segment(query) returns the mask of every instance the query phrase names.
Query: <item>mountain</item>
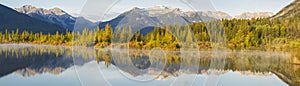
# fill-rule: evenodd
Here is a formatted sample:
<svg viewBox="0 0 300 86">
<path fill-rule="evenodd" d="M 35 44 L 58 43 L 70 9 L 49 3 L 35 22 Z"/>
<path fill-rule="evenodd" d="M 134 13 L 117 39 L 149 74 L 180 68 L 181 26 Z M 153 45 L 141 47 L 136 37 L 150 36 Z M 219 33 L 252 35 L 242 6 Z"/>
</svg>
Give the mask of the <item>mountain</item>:
<svg viewBox="0 0 300 86">
<path fill-rule="evenodd" d="M 31 5 L 25 5 L 19 8 L 15 8 L 15 10 L 21 13 L 23 13 L 29 15 L 31 17 L 44 21 L 58 25 L 64 28 L 68 28 L 69 30 L 73 30 L 75 25 L 76 25 L 76 29 L 77 28 L 85 28 L 83 27 L 91 28 L 95 26 L 97 26 L 97 24 L 94 24 L 94 23 L 87 20 L 82 17 L 78 17 L 80 21 L 76 21 L 77 19 L 77 17 L 74 17 L 69 14 L 66 12 L 58 8 L 46 9 L 41 8 L 37 8 Z M 75 24 L 79 24 L 77 25 Z"/>
<path fill-rule="evenodd" d="M 300 0 L 296 0 L 292 2 L 292 3 L 285 7 L 283 9 L 273 16 L 272 17 L 271 19 L 282 18 L 289 18 L 296 17 L 300 18 Z"/>
<path fill-rule="evenodd" d="M 139 8 L 133 8 L 133 9 L 129 11 L 119 15 L 119 16 L 115 18 L 110 21 L 100 23 L 100 27 L 104 28 L 102 27 L 106 25 L 106 24 L 110 24 L 113 28 L 122 27 L 130 26 L 134 28 L 139 28 L 137 27 L 144 28 L 148 26 L 156 26 L 156 23 L 159 21 L 153 21 L 153 18 L 149 16 L 145 13 L 144 13 L 145 11 Z"/>
<path fill-rule="evenodd" d="M 155 6 L 150 8 L 145 8 L 144 7 L 145 11 L 149 12 L 150 17 L 151 16 L 160 15 L 172 12 L 172 13 L 176 14 L 185 18 L 190 17 L 188 18 L 195 17 L 192 15 L 196 15 L 196 14 L 204 18 L 219 19 L 231 19 L 232 17 L 228 14 L 224 12 L 220 11 L 184 11 L 178 8 L 174 8 L 169 6 L 161 5 L 157 5 L 159 6 Z M 187 21 L 191 22 L 193 21 L 189 20 Z"/>
<path fill-rule="evenodd" d="M 50 33 L 55 33 L 57 31 L 62 32 L 66 31 L 64 29 L 57 25 L 46 22 L 29 17 L 29 16 L 22 13 L 20 13 L 10 8 L 0 4 L 0 31 L 5 32 L 6 28 L 7 29 L 9 30 L 7 31 L 16 30 L 18 27 L 19 31 L 27 30 L 25 31 L 31 31 L 35 33 L 39 32 Z"/>
<path fill-rule="evenodd" d="M 235 18 L 240 19 L 245 19 L 258 18 L 267 18 L 272 16 L 274 14 L 271 12 L 245 12 L 240 14 L 236 16 L 235 17 Z"/>
<path fill-rule="evenodd" d="M 184 11 L 178 8 L 174 8 L 169 6 L 161 5 L 157 6 L 156 6 L 148 8 L 141 8 L 135 7 L 132 9 L 128 11 L 121 14 L 115 18 L 109 21 L 103 22 L 102 21 L 99 25 L 102 29 L 106 24 L 110 24 L 113 28 L 122 27 L 127 27 L 129 26 L 134 29 L 153 28 L 153 27 L 158 26 L 171 25 L 178 24 L 178 25 L 191 23 L 196 22 L 207 21 L 219 19 L 231 19 L 231 16 L 223 12 L 217 11 L 216 12 L 210 11 L 202 12 L 188 11 Z"/>
<path fill-rule="evenodd" d="M 189 12 L 185 12 L 186 17 L 185 15 L 184 19 L 185 17 L 188 21 L 189 19 L 189 22 L 194 22 L 209 21 L 219 19 L 232 19 L 232 17 L 228 14 L 224 12 L 220 11 L 203 11 L 199 12 L 187 11 Z"/>
</svg>

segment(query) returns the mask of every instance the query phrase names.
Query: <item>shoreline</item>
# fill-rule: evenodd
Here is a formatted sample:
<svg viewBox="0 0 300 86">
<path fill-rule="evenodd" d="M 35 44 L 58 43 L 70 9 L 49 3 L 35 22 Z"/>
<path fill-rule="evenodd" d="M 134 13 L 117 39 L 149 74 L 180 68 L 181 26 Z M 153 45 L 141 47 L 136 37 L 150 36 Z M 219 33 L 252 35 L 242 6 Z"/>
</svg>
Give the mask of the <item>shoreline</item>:
<svg viewBox="0 0 300 86">
<path fill-rule="evenodd" d="M 123 50 L 121 49 L 128 50 L 142 50 L 149 51 L 152 49 L 146 48 L 134 48 L 122 46 L 118 46 L 114 48 L 110 45 L 106 47 L 102 47 L 92 46 L 91 47 L 85 46 L 78 46 L 63 44 L 53 44 L 37 43 L 0 43 L 0 46 L 7 45 L 24 45 L 41 46 L 45 46 L 62 47 L 69 47 L 67 48 L 76 47 L 92 48 L 97 49 L 119 49 Z M 297 48 L 293 48 L 280 50 L 276 49 L 272 50 L 266 49 L 230 49 L 227 47 L 225 47 L 227 48 L 222 51 L 237 52 L 241 52 L 258 51 L 275 52 L 281 51 L 282 52 L 287 52 L 291 50 L 300 50 Z M 189 50 L 193 51 L 219 51 L 216 49 L 201 49 L 199 48 L 197 49 L 194 48 Z M 158 49 L 170 51 L 180 51 L 181 48 L 172 49 L 164 48 L 154 47 L 153 49 L 157 48 Z M 188 50 L 190 49 L 186 49 Z"/>
</svg>

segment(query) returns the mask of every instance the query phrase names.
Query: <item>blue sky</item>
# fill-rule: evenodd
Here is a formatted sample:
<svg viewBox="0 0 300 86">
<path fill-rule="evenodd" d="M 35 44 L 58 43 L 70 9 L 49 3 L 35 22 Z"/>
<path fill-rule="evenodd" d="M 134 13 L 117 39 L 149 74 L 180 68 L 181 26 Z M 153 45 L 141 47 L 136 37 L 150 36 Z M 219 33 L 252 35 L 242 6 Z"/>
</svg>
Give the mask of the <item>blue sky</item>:
<svg viewBox="0 0 300 86">
<path fill-rule="evenodd" d="M 240 14 L 242 12 L 271 12 L 275 13 L 279 11 L 279 10 L 293 1 L 294 0 L 0 0 L 0 4 L 3 4 L 12 8 L 20 7 L 27 4 L 27 5 L 31 5 L 42 8 L 47 8 L 47 9 L 51 8 L 58 7 L 66 11 L 71 14 L 76 15 L 82 15 L 91 17 L 91 19 L 93 15 L 95 19 L 100 17 L 97 15 L 106 15 L 107 17 L 111 17 L 128 10 L 132 8 L 133 7 L 151 7 L 162 4 L 180 8 L 188 10 L 194 8 L 194 10 L 205 10 L 222 11 L 227 13 L 233 16 Z M 188 1 L 189 4 L 183 3 L 181 2 Z M 112 8 L 108 10 L 109 6 L 110 7 Z"/>
</svg>

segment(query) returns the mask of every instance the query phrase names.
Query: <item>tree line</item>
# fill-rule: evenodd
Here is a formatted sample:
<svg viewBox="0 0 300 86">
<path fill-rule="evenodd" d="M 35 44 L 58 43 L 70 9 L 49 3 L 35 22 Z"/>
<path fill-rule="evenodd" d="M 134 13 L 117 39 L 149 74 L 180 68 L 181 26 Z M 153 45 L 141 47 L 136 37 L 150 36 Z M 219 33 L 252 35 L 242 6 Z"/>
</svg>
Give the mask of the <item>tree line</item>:
<svg viewBox="0 0 300 86">
<path fill-rule="evenodd" d="M 84 29 L 76 31 L 71 32 L 66 29 L 66 33 L 60 33 L 58 32 L 54 34 L 46 33 L 35 33 L 27 31 L 18 32 L 18 30 L 14 31 L 6 31 L 0 33 L 0 43 L 25 43 L 42 44 L 65 45 L 88 46 L 100 47 L 101 48 L 111 46 L 115 46 L 135 48 L 146 49 L 157 47 L 160 47 L 166 49 L 178 49 L 182 47 L 196 47 L 200 49 L 211 49 L 213 46 L 212 41 L 220 40 L 224 38 L 217 38 L 224 35 L 226 40 L 226 47 L 233 50 L 238 49 L 277 49 L 296 48 L 300 48 L 300 20 L 297 18 L 292 18 L 284 20 L 271 20 L 266 18 L 250 19 L 237 19 L 227 20 L 225 19 L 218 22 L 210 21 L 212 22 L 203 22 L 193 23 L 186 25 L 169 25 L 158 27 L 153 27 L 153 30 L 150 32 L 141 32 L 137 31 L 129 26 L 130 27 L 115 28 L 114 30 L 108 23 L 104 28 L 88 29 Z M 215 28 L 221 28 L 219 29 L 213 29 Z"/>
</svg>

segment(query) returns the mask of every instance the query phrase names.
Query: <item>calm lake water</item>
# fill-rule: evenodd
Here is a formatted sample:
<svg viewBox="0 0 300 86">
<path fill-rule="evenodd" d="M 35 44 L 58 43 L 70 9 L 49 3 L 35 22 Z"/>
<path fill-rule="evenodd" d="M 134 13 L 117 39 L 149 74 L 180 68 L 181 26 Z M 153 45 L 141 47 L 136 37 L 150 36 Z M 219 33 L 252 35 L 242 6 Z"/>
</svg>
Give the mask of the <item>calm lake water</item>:
<svg viewBox="0 0 300 86">
<path fill-rule="evenodd" d="M 247 51 L 226 52 L 208 51 L 190 51 L 186 52 L 155 50 L 141 50 L 97 49 L 78 47 L 49 46 L 43 45 L 12 45 L 0 45 L 0 86 L 83 86 L 125 86 L 129 85 L 134 86 L 157 86 L 176 85 L 180 86 L 185 85 L 203 86 L 207 85 L 228 86 L 275 86 L 300 85 L 300 59 L 299 61 L 300 55 L 295 51 L 283 52 Z"/>
</svg>

